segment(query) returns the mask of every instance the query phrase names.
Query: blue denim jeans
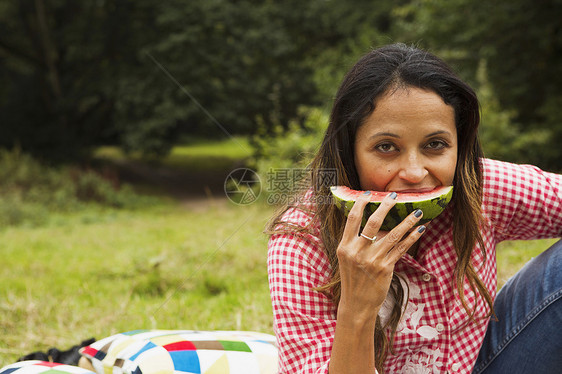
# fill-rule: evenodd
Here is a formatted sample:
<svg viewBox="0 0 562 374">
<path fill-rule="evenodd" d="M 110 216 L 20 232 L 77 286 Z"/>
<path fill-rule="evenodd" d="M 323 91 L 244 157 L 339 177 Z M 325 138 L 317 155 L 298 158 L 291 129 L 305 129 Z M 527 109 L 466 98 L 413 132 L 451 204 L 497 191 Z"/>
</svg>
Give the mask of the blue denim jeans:
<svg viewBox="0 0 562 374">
<path fill-rule="evenodd" d="M 530 261 L 514 276 L 506 283 L 497 296 L 494 307 L 498 321 L 491 318 L 483 344 L 473 370 L 473 374 L 486 373 L 504 373 L 513 374 L 524 373 L 543 374 L 562 373 L 562 239 L 544 252 Z"/>
</svg>

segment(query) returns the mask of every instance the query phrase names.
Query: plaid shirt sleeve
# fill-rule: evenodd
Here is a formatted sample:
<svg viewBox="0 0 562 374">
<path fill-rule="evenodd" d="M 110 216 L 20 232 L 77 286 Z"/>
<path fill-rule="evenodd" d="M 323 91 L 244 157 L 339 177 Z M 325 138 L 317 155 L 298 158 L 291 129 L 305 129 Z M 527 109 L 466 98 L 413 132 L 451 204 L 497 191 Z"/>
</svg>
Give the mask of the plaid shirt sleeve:
<svg viewBox="0 0 562 374">
<path fill-rule="evenodd" d="M 328 368 L 336 322 L 336 309 L 328 297 L 313 289 L 325 284 L 329 278 L 330 272 L 329 262 L 322 249 L 319 239 L 311 235 L 305 237 L 289 234 L 275 234 L 269 239 L 268 262 L 268 272 L 270 291 L 273 306 L 274 328 L 277 337 L 279 350 L 279 373 L 328 373 Z M 306 216 L 298 210 L 291 210 L 290 219 L 302 225 Z"/>
<path fill-rule="evenodd" d="M 518 165 L 494 160 L 484 159 L 484 189 L 483 204 L 486 208 L 485 214 L 490 221 L 496 234 L 496 241 L 509 240 L 521 240 L 562 237 L 562 176 L 543 171 L 532 165 Z"/>
</svg>

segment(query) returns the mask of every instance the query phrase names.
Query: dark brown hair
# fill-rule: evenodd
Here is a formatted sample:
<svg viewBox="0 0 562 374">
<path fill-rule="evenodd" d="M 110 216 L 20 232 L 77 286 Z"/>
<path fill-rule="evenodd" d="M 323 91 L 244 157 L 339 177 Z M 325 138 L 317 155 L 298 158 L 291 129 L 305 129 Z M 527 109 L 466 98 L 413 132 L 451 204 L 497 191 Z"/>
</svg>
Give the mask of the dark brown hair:
<svg viewBox="0 0 562 374">
<path fill-rule="evenodd" d="M 321 170 L 336 169 L 338 183 L 357 190 L 361 189 L 354 161 L 354 146 L 357 130 L 374 110 L 377 98 L 393 89 L 415 87 L 434 92 L 440 96 L 446 104 L 454 108 L 458 142 L 458 154 L 454 182 L 454 193 L 452 202 L 454 247 L 458 258 L 455 270 L 456 285 L 463 306 L 469 316 L 469 321 L 474 321 L 476 306 L 471 311 L 464 296 L 464 279 L 468 281 L 473 292 L 483 298 L 492 311 L 492 299 L 470 261 L 475 245 L 479 243 L 485 260 L 486 256 L 480 230 L 484 222 L 481 211 L 482 179 L 480 160 L 482 153 L 477 134 L 480 119 L 479 102 L 473 89 L 461 80 L 444 61 L 425 51 L 401 44 L 394 44 L 374 50 L 362 57 L 345 76 L 335 98 L 328 127 L 319 150 L 310 165 L 311 170 L 312 200 L 320 199 L 325 202 L 332 195 L 320 176 Z M 315 216 L 312 223 L 320 222 L 321 239 L 332 269 L 330 282 L 318 290 L 330 296 L 335 305 L 339 304 L 341 283 L 336 250 L 341 240 L 346 217 L 332 204 L 316 204 L 311 213 Z M 390 290 L 396 301 L 389 321 L 383 327 L 378 317 L 375 332 L 375 366 L 379 372 L 383 373 L 383 364 L 388 353 L 392 351 L 392 343 L 406 295 L 395 273 Z M 266 233 L 299 231 L 293 226 L 286 225 L 281 229 L 276 225 L 283 224 L 280 217 L 288 207 L 283 207 L 273 218 L 267 226 Z M 384 333 L 388 327 L 391 332 L 390 338 Z"/>
</svg>

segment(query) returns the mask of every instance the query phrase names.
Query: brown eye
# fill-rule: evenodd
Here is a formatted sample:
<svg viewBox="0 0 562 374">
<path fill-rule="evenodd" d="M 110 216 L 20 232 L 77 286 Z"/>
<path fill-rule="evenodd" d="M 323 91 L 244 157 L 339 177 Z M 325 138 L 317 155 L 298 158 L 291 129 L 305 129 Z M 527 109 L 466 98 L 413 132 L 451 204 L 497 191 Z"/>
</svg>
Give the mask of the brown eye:
<svg viewBox="0 0 562 374">
<path fill-rule="evenodd" d="M 447 145 L 445 142 L 438 140 L 434 141 L 432 141 L 428 143 L 426 147 L 432 150 L 440 150 L 448 146 Z"/>
<path fill-rule="evenodd" d="M 376 146 L 375 149 L 379 151 L 379 152 L 386 153 L 392 152 L 396 150 L 396 148 L 393 144 L 389 143 L 383 143 Z"/>
</svg>

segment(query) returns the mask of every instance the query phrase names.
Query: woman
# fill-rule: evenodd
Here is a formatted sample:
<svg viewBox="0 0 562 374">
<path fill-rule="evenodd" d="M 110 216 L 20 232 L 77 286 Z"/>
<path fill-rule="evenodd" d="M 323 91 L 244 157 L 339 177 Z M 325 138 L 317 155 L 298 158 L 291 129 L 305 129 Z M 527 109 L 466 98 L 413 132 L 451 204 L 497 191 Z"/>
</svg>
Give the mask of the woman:
<svg viewBox="0 0 562 374">
<path fill-rule="evenodd" d="M 298 199 L 299 205 L 284 208 L 268 225 L 269 240 L 268 269 L 274 316 L 274 326 L 280 350 L 280 373 L 387 373 L 554 372 L 562 366 L 560 336 L 562 317 L 562 252 L 559 243 L 530 263 L 507 284 L 496 299 L 496 270 L 495 245 L 502 240 L 562 237 L 562 177 L 536 168 L 484 159 L 478 140 L 479 106 L 475 93 L 439 58 L 418 49 L 397 44 L 375 50 L 360 59 L 345 77 L 335 99 L 328 128 L 321 146 L 311 165 L 312 174 L 311 189 Z M 454 185 L 453 199 L 443 213 L 425 226 L 414 226 L 424 214 L 417 210 L 389 233 L 378 231 L 382 221 L 400 193 L 416 191 L 421 192 L 448 185 Z M 324 170 L 337 170 L 337 184 L 368 191 L 356 202 L 347 219 L 330 201 L 330 191 L 321 175 Z M 361 219 L 370 191 L 387 191 L 389 195 L 361 228 Z M 544 335 L 555 336 L 550 343 Z M 549 328 L 550 335 L 540 329 Z"/>
</svg>

